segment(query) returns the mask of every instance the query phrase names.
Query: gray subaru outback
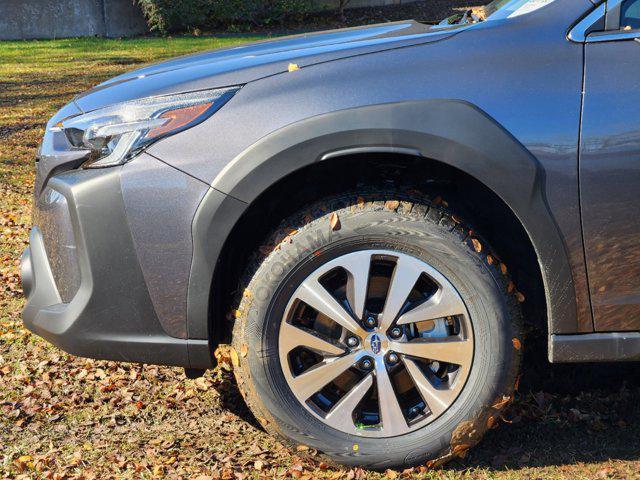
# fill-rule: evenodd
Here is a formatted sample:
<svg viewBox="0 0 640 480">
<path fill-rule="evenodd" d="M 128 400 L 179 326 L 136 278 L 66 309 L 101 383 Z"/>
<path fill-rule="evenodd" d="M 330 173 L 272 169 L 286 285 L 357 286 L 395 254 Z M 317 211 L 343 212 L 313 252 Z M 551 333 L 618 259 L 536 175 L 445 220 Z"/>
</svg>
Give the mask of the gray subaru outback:
<svg viewBox="0 0 640 480">
<path fill-rule="evenodd" d="M 477 444 L 512 398 L 519 371 L 525 322 L 546 337 L 551 362 L 614 361 L 640 359 L 640 226 L 628 216 L 640 207 L 640 108 L 640 0 L 498 0 L 483 9 L 465 12 L 434 26 L 408 21 L 302 35 L 174 59 L 119 76 L 77 96 L 49 121 L 36 163 L 34 225 L 22 263 L 26 327 L 68 352 L 91 358 L 179 366 L 195 377 L 214 365 L 214 348 L 231 342 L 238 387 L 263 427 L 294 445 L 304 444 L 341 463 L 379 469 L 445 461 Z"/>
</svg>

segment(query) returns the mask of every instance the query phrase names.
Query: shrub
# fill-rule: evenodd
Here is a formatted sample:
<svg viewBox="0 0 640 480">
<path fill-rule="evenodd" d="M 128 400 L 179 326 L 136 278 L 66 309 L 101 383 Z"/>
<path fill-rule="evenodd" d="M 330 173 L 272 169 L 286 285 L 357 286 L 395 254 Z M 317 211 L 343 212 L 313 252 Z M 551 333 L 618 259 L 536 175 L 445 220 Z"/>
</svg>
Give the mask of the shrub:
<svg viewBox="0 0 640 480">
<path fill-rule="evenodd" d="M 151 31 L 155 31 L 165 34 L 169 32 L 191 30 L 198 28 L 225 28 L 235 30 L 260 25 L 279 24 L 286 20 L 302 20 L 312 9 L 312 0 L 137 0 L 144 14 Z"/>
</svg>

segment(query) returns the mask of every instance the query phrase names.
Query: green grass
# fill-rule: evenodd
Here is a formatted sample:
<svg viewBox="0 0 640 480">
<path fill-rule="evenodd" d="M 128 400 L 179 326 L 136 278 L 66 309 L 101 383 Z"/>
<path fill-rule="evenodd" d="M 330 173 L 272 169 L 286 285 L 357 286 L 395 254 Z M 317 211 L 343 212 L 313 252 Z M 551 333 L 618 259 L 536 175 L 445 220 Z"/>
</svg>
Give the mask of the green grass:
<svg viewBox="0 0 640 480">
<path fill-rule="evenodd" d="M 93 38 L 37 41 L 18 41 L 0 42 L 0 178 L 17 186 L 25 180 L 23 172 L 32 159 L 46 122 L 58 109 L 79 93 L 104 80 L 148 63 L 203 50 L 232 46 L 263 38 L 252 37 L 204 38 L 154 38 L 110 40 Z"/>
<path fill-rule="evenodd" d="M 74 95 L 110 77 L 147 63 L 197 51 L 239 44 L 254 38 L 157 38 L 126 40 L 81 39 L 0 43 L 0 478 L 163 478 L 267 478 L 374 479 L 404 477 L 432 479 L 553 479 L 640 478 L 640 381 L 634 366 L 553 366 L 525 357 L 525 372 L 515 404 L 506 414 L 505 422 L 466 457 L 441 470 L 415 469 L 405 472 L 378 473 L 331 468 L 321 462 L 302 459 L 256 427 L 235 388 L 227 363 L 198 380 L 187 380 L 180 369 L 118 364 L 80 359 L 65 354 L 23 329 L 19 316 L 24 303 L 18 278 L 18 258 L 26 246 L 30 219 L 30 194 L 33 184 L 33 160 L 47 119 Z"/>
<path fill-rule="evenodd" d="M 0 61 L 5 72 L 27 65 L 38 71 L 52 65 L 80 60 L 91 62 L 107 61 L 111 59 L 129 59 L 136 63 L 148 61 L 157 61 L 163 58 L 205 50 L 233 46 L 264 38 L 264 36 L 234 36 L 230 37 L 169 37 L 121 39 L 81 38 L 71 39 L 31 41 L 6 41 L 0 42 Z"/>
</svg>

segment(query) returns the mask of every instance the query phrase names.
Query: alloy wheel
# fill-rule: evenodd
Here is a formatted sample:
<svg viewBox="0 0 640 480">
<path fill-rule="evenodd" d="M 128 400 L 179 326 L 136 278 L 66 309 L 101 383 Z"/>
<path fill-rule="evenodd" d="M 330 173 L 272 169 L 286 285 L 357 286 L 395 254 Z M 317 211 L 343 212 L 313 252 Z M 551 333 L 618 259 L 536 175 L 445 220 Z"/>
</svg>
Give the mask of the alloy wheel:
<svg viewBox="0 0 640 480">
<path fill-rule="evenodd" d="M 447 278 L 426 262 L 405 253 L 383 250 L 362 250 L 337 257 L 313 271 L 296 289 L 288 302 L 279 331 L 279 359 L 287 383 L 297 400 L 311 413 L 330 427 L 349 434 L 372 437 L 388 437 L 401 435 L 420 428 L 440 417 L 455 401 L 464 387 L 472 366 L 474 347 L 472 323 L 462 297 Z"/>
</svg>

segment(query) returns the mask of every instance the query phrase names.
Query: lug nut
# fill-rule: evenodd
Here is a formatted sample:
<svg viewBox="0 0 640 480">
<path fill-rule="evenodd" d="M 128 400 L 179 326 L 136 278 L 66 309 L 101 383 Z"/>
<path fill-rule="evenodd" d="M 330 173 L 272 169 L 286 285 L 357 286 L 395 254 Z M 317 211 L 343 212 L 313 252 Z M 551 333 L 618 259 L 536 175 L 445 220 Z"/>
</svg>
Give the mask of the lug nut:
<svg viewBox="0 0 640 480">
<path fill-rule="evenodd" d="M 387 357 L 387 361 L 390 365 L 394 365 L 398 363 L 399 359 L 398 355 L 396 353 L 392 352 L 390 352 Z"/>
<path fill-rule="evenodd" d="M 367 358 L 362 359 L 360 363 L 360 367 L 364 370 L 370 370 L 373 368 L 374 364 L 373 360 L 371 358 L 365 357 Z"/>
<path fill-rule="evenodd" d="M 374 328 L 377 326 L 377 322 L 375 318 L 373 316 L 369 316 L 365 319 L 364 323 L 366 327 L 370 328 Z"/>
<path fill-rule="evenodd" d="M 410 417 L 417 417 L 422 411 L 419 407 L 415 406 L 410 409 L 409 414 Z"/>
<path fill-rule="evenodd" d="M 346 339 L 346 343 L 349 347 L 353 348 L 359 345 L 359 341 L 357 337 L 353 336 L 351 336 Z"/>
<path fill-rule="evenodd" d="M 403 333 L 402 329 L 398 327 L 393 327 L 389 333 L 392 338 L 397 339 L 401 337 Z"/>
</svg>

